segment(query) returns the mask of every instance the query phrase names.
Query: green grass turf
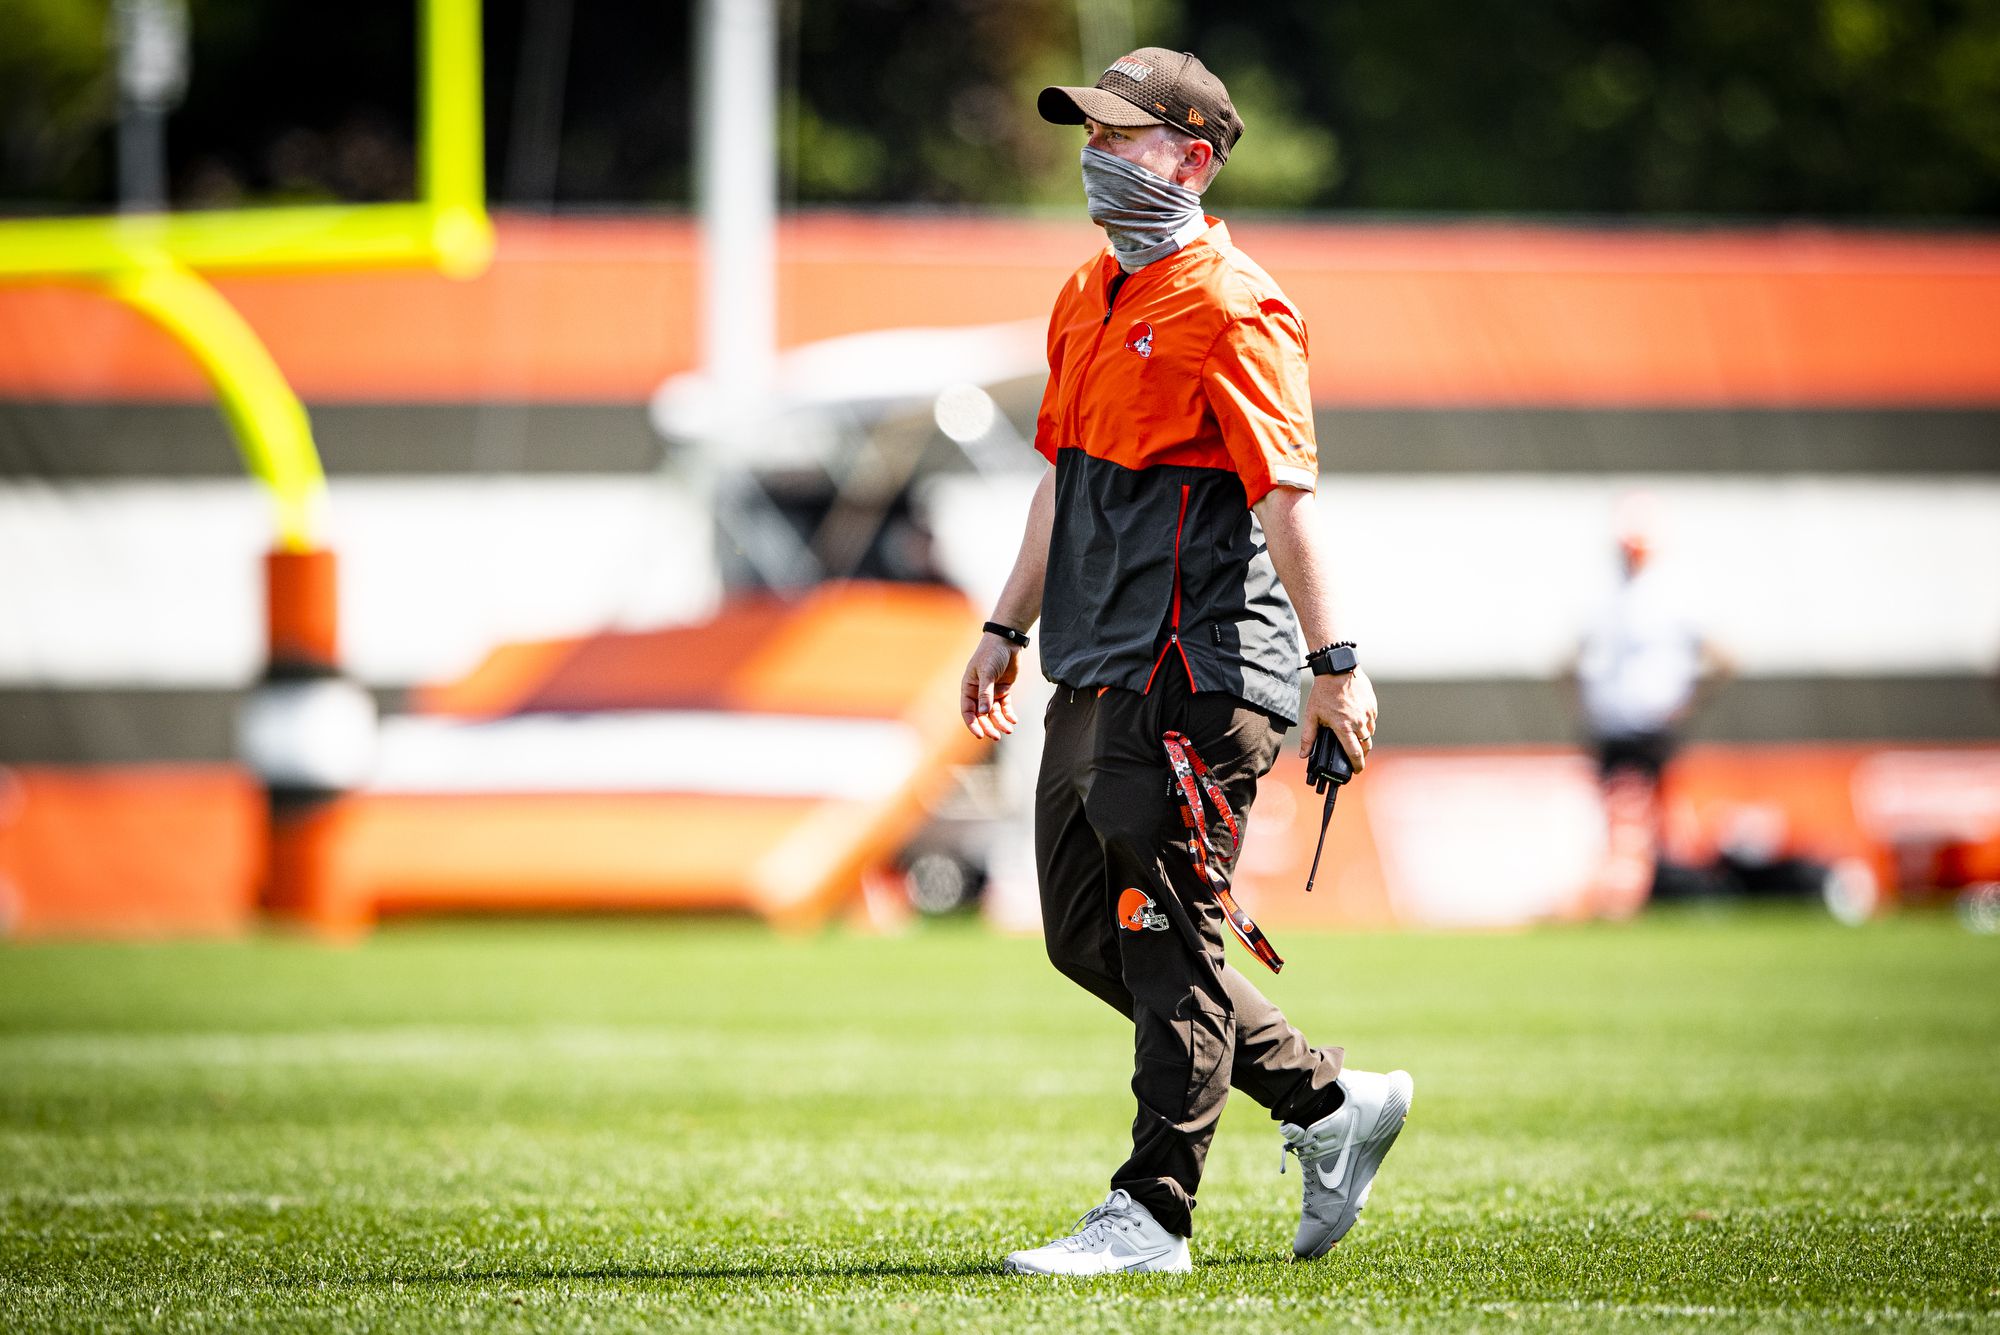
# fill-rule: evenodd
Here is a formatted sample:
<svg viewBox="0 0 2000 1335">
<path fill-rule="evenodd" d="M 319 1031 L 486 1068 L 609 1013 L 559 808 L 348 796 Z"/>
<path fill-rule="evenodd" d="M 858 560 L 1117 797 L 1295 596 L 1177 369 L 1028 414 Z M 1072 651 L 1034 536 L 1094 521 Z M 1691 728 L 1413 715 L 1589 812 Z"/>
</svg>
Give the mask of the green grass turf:
<svg viewBox="0 0 2000 1335">
<path fill-rule="evenodd" d="M 1102 1195 L 1131 1115 L 1123 1022 L 1052 973 L 1036 945 L 950 925 L 895 938 L 779 938 L 746 924 L 647 920 L 393 925 L 356 949 L 269 938 L 229 944 L 13 947 L 0 952 L 0 1328 L 690 1328 L 1262 1331 L 1334 1327 L 1538 1329 L 2000 1327 L 2000 942 L 1918 915 L 1849 931 L 1805 912 L 1662 916 L 1628 926 L 1466 936 L 1278 936 L 1291 964 L 1269 989 L 1317 1042 L 1345 1041 L 1356 1065 L 1415 1073 L 1415 1110 L 1359 1228 L 1323 1262 L 1289 1262 L 1299 1178 L 1277 1176 L 1278 1140 L 1262 1109 L 1235 1099 L 1225 1114 L 1197 1214 L 1194 1275 L 1071 1282 L 1002 1276 L 1002 1253 L 1053 1236 Z"/>
</svg>

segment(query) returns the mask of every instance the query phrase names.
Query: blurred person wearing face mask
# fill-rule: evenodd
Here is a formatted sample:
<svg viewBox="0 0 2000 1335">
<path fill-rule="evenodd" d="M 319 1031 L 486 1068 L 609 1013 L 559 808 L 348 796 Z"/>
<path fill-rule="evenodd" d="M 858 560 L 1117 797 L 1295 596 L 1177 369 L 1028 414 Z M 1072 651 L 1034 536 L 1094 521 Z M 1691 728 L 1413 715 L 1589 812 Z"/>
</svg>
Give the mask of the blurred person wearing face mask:
<svg viewBox="0 0 2000 1335">
<path fill-rule="evenodd" d="M 1255 950 L 1262 935 L 1225 900 L 1238 849 L 1221 808 L 1245 816 L 1292 723 L 1302 724 L 1301 755 L 1329 728 L 1359 772 L 1374 742 L 1377 700 L 1351 641 L 1343 640 L 1330 593 L 1331 540 L 1314 506 L 1318 464 L 1307 372 L 1307 331 L 1299 311 L 1201 203 L 1244 129 L 1222 83 L 1192 54 L 1145 47 L 1113 63 L 1092 87 L 1044 88 L 1037 105 L 1045 120 L 1086 128 L 1080 164 L 1084 205 L 1109 242 L 1060 289 L 1048 329 L 1049 376 L 1034 445 L 1050 464 L 1034 495 L 1019 556 L 962 678 L 962 717 L 976 736 L 996 741 L 1018 726 L 1010 695 L 1029 628 L 1042 621 L 1042 668 L 1054 685 L 1036 806 L 1036 846 L 1046 945 L 1056 968 L 1131 1021 L 1135 1046 L 1132 1154 L 1110 1177 L 1111 1192 L 1066 1238 L 1007 1256 L 1010 1272 L 1069 1275 L 1187 1269 L 1196 1192 L 1218 1117 L 1232 1085 L 1270 1111 L 1305 1183 L 1295 1256 L 1323 1256 L 1352 1226 L 1410 1107 L 1410 1076 L 1348 1070 L 1339 1047 L 1313 1047 L 1224 955 L 1231 927 Z M 1301 663 L 1314 674 L 1301 703 Z"/>
</svg>

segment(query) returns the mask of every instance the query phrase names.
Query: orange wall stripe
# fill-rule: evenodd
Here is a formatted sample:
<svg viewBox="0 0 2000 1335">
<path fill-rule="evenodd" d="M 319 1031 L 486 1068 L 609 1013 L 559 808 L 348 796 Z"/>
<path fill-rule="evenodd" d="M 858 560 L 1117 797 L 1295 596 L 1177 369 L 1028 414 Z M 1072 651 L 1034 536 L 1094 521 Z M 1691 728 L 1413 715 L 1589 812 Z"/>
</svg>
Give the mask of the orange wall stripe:
<svg viewBox="0 0 2000 1335">
<path fill-rule="evenodd" d="M 2000 404 L 2000 236 L 1870 234 L 1810 228 L 1687 233 L 1464 224 L 1408 228 L 1252 221 L 1231 229 L 1304 308 L 1313 333 L 1315 398 L 1324 405 L 1863 406 Z M 493 270 L 466 284 L 419 272 L 239 277 L 220 282 L 305 397 L 318 402 L 643 402 L 665 376 L 691 368 L 696 355 L 695 232 L 687 219 L 502 219 Z M 1044 318 L 1058 284 L 1101 238 L 1085 221 L 831 215 L 788 219 L 782 233 L 780 338 L 788 345 L 865 329 Z M 186 401 L 207 396 L 197 371 L 178 349 L 131 313 L 81 288 L 0 287 L 0 399 Z"/>
</svg>

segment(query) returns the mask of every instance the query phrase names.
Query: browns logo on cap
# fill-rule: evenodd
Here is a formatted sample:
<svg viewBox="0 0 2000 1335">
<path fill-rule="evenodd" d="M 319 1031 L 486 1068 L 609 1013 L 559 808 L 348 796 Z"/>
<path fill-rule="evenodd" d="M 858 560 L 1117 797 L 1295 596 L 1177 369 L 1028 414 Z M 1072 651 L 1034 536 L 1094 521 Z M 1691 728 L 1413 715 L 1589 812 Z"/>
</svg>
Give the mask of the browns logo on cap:
<svg viewBox="0 0 2000 1335">
<path fill-rule="evenodd" d="M 1223 161 L 1245 130 L 1224 86 L 1193 54 L 1150 47 L 1137 50 L 1110 64 L 1093 87 L 1049 86 L 1038 95 L 1037 108 L 1043 119 L 1056 124 L 1082 124 L 1086 118 L 1103 124 L 1124 127 L 1164 124 L 1210 143 L 1219 159 Z"/>
</svg>

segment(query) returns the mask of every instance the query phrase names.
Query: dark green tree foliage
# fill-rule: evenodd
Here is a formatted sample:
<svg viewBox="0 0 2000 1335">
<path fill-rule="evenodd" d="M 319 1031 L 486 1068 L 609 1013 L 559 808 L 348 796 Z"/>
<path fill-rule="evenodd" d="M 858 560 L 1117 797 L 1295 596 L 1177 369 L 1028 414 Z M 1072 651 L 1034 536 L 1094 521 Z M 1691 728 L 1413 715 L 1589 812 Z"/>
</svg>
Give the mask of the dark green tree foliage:
<svg viewBox="0 0 2000 1335">
<path fill-rule="evenodd" d="M 266 0 L 189 0 L 190 79 L 187 97 L 170 122 L 169 156 L 174 202 L 182 207 L 223 207 L 246 202 L 305 203 L 340 199 L 370 202 L 410 198 L 414 191 L 415 52 L 413 0 L 353 5 L 270 3 Z"/>
<path fill-rule="evenodd" d="M 1073 163 L 1080 140 L 1044 123 L 1032 111 L 1033 92 L 1049 80 L 1075 81 L 1079 71 L 1072 0 L 846 0 L 840 4 L 786 0 L 792 48 L 783 130 L 787 176 L 798 201 L 886 200 L 939 203 L 1016 202 L 1034 198 L 1062 163 Z"/>
<path fill-rule="evenodd" d="M 102 130 L 115 110 L 115 88 L 103 55 L 107 7 L 104 0 L 9 0 L 0 7 L 0 199 L 38 199 L 73 207 L 95 202 L 110 169 Z"/>
<path fill-rule="evenodd" d="M 1305 118 L 1334 127 L 1346 151 L 1344 179 L 1322 184 L 1304 203 L 1398 210 L 1463 209 L 1659 213 L 1992 216 L 2000 206 L 2000 4 L 1987 0 L 1689 0 L 1647 4 L 1584 0 L 1541 5 L 1405 0 L 1398 4 L 1330 3 L 1278 7 L 1253 30 L 1218 26 L 1188 32 L 1189 41 L 1241 47 L 1246 61 L 1278 68 L 1294 58 L 1311 68 L 1293 79 Z"/>
<path fill-rule="evenodd" d="M 1553 0 L 1539 5 L 1473 0 L 1319 0 L 1230 8 L 1172 0 L 1131 0 L 1137 41 L 1197 50 L 1231 85 L 1250 129 L 1214 194 L 1218 207 L 1959 219 L 2000 216 L 2000 0 Z M 1075 205 L 1078 132 L 1043 125 L 1031 103 L 1043 83 L 1089 81 L 1075 0 L 782 0 L 782 143 L 787 200 L 799 204 Z M 192 0 L 193 86 L 169 128 L 173 191 L 183 206 L 275 199 L 406 197 L 412 185 L 413 2 L 338 6 L 272 0 Z M 492 191 L 501 202 L 568 206 L 685 205 L 690 190 L 691 6 L 647 0 L 488 0 L 487 62 Z M 42 212 L 102 208 L 109 204 L 114 93 L 104 41 L 107 0 L 8 0 L 0 5 L 0 204 Z"/>
</svg>

